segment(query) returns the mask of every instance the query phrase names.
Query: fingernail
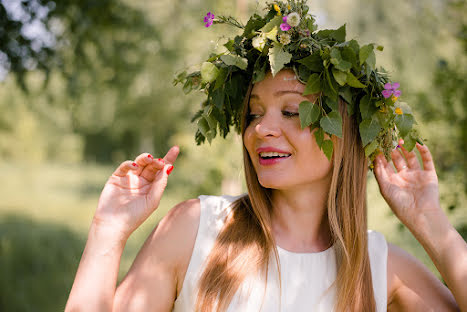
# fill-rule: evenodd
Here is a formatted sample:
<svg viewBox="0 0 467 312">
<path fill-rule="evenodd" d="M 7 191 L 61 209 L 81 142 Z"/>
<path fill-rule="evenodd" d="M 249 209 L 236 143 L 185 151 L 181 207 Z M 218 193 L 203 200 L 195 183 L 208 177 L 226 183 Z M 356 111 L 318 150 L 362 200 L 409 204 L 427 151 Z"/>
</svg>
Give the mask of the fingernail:
<svg viewBox="0 0 467 312">
<path fill-rule="evenodd" d="M 166 172 L 169 176 L 174 168 L 174 166 L 172 165 L 170 165 L 167 170 Z"/>
<path fill-rule="evenodd" d="M 149 153 L 148 158 L 152 158 L 151 159 L 154 157 L 150 154 Z"/>
<path fill-rule="evenodd" d="M 134 162 L 131 164 L 135 167 L 138 167 L 138 165 Z"/>
<path fill-rule="evenodd" d="M 160 162 L 163 162 L 164 164 L 164 160 L 161 158 L 156 159 Z"/>
</svg>

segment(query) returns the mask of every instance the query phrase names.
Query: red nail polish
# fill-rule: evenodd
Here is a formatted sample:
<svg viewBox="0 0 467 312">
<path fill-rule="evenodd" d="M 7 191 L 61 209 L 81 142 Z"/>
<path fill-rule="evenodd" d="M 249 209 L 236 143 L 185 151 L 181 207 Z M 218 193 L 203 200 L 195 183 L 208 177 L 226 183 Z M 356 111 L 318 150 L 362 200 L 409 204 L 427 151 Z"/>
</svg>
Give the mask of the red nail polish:
<svg viewBox="0 0 467 312">
<path fill-rule="evenodd" d="M 170 175 L 172 171 L 174 168 L 175 167 L 171 165 L 167 170 L 168 171 L 166 171 L 168 175 Z"/>
<path fill-rule="evenodd" d="M 152 158 L 154 157 L 150 154 L 149 153 L 148 158 Z"/>
<path fill-rule="evenodd" d="M 162 158 L 158 158 L 158 161 L 163 162 L 164 162 Z"/>
<path fill-rule="evenodd" d="M 132 164 L 134 167 L 138 167 L 138 165 L 137 164 L 133 162 Z"/>
</svg>

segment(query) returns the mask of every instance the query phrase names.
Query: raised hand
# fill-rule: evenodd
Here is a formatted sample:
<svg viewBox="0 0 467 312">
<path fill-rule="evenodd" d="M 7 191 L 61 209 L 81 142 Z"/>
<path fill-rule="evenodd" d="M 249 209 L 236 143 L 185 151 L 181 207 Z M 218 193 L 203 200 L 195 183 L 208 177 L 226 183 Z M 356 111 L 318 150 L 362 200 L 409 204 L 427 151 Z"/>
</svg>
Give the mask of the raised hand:
<svg viewBox="0 0 467 312">
<path fill-rule="evenodd" d="M 179 153 L 179 148 L 175 145 L 168 152 L 163 159 L 154 159 L 152 155 L 145 153 L 141 154 L 133 161 L 125 161 L 119 166 L 107 181 L 100 196 L 98 204 L 93 221 L 93 225 L 103 228 L 108 232 L 126 238 L 146 220 L 158 206 L 163 193 L 167 184 L 168 176 L 173 169 L 173 165 Z"/>
<path fill-rule="evenodd" d="M 416 225 L 423 217 L 433 213 L 439 213 L 441 210 L 439 199 L 438 179 L 431 154 L 427 146 L 416 143 L 416 146 L 420 153 L 422 160 L 423 168 L 421 168 L 414 150 L 409 153 L 402 145 L 404 140 L 400 139 L 399 144 L 406 160 L 404 158 L 397 148 L 392 151 L 391 155 L 396 171 L 386 159 L 383 154 L 379 154 L 375 159 L 374 164 L 374 173 L 378 183 L 381 194 L 395 214 L 404 224 L 410 228 Z"/>
</svg>

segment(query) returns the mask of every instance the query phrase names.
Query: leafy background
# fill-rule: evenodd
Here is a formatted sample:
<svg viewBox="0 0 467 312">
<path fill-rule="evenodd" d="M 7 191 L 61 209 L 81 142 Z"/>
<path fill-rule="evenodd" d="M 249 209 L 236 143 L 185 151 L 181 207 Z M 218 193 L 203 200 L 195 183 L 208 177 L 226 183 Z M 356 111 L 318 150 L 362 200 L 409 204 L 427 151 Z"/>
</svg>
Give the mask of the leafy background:
<svg viewBox="0 0 467 312">
<path fill-rule="evenodd" d="M 171 207 L 183 200 L 203 194 L 241 194 L 245 189 L 241 164 L 241 139 L 232 135 L 225 141 L 217 139 L 210 145 L 196 146 L 194 140 L 195 125 L 188 122 L 203 97 L 198 94 L 185 95 L 171 84 L 174 74 L 202 62 L 211 50 L 222 44 L 217 37 L 234 35 L 229 28 L 220 25 L 206 29 L 201 21 L 207 11 L 227 15 L 233 13 L 244 22 L 259 4 L 255 1 L 173 0 L 144 1 L 140 0 L 78 0 L 56 2 L 45 0 L 0 0 L 0 169 L 2 174 L 0 198 L 0 311 L 56 311 L 64 308 L 84 246 L 89 226 L 99 195 L 106 180 L 120 162 L 147 151 L 161 157 L 175 143 L 182 149 L 160 207 L 130 238 L 123 255 L 119 277 L 123 277 L 148 234 Z M 433 155 L 440 182 L 441 201 L 451 221 L 465 238 L 467 234 L 466 196 L 467 192 L 465 155 L 467 142 L 466 115 L 467 9 L 464 1 L 418 0 L 414 1 L 316 0 L 308 3 L 320 27 L 336 28 L 346 23 L 347 39 L 354 38 L 363 43 L 375 42 L 385 47 L 384 52 L 378 54 L 377 66 L 383 65 L 401 85 L 403 100 L 411 105 L 423 136 Z M 435 274 L 439 275 L 423 249 L 390 211 L 380 194 L 373 175 L 368 176 L 368 194 L 370 228 L 381 231 L 389 241 L 401 246 L 425 263 Z"/>
</svg>

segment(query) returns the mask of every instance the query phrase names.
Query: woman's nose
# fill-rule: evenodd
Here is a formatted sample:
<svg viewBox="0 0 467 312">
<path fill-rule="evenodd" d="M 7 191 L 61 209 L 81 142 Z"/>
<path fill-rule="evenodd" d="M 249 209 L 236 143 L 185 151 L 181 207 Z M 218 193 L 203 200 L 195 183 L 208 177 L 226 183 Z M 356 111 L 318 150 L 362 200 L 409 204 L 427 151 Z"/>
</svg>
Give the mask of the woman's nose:
<svg viewBox="0 0 467 312">
<path fill-rule="evenodd" d="M 255 131 L 258 137 L 264 137 L 271 136 L 276 137 L 280 135 L 281 134 L 280 125 L 279 121 L 270 114 L 265 114 L 261 119 L 257 125 L 255 127 Z"/>
</svg>

